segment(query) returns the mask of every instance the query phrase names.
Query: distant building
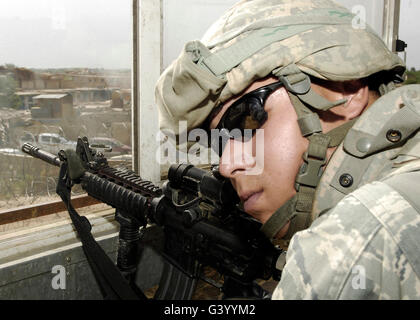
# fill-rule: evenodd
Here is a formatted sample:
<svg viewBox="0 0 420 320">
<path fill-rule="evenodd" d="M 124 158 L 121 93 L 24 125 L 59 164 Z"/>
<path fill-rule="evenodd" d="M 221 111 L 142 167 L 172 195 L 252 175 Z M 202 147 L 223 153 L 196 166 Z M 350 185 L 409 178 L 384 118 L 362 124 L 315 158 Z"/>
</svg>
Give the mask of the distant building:
<svg viewBox="0 0 420 320">
<path fill-rule="evenodd" d="M 114 75 L 79 74 L 73 73 L 39 73 L 23 68 L 17 68 L 13 70 L 19 87 L 23 90 L 37 90 L 60 89 L 68 89 L 91 88 L 101 89 L 108 88 L 116 88 L 131 89 L 131 77 L 129 73 Z"/>
<path fill-rule="evenodd" d="M 112 92 L 111 107 L 114 108 L 122 108 L 124 104 L 123 97 L 122 99 L 121 92 L 118 90 L 116 90 Z"/>
<path fill-rule="evenodd" d="M 33 119 L 53 119 L 72 118 L 74 115 L 73 103 L 73 99 L 71 95 L 66 93 L 64 94 L 44 94 L 33 97 L 34 105 L 31 109 L 31 114 Z"/>
<path fill-rule="evenodd" d="M 41 92 L 37 91 L 24 91 L 20 92 L 16 92 L 16 94 L 20 99 L 22 103 L 23 108 L 28 110 L 31 109 L 34 104 L 34 102 L 33 98 L 40 95 Z"/>
</svg>

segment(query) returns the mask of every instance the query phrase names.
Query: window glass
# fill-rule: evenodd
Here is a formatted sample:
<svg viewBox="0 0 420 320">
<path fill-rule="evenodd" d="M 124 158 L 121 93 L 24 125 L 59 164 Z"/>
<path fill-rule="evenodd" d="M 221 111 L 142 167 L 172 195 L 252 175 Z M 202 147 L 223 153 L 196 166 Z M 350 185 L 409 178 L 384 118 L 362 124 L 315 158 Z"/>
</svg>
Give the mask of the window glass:
<svg viewBox="0 0 420 320">
<path fill-rule="evenodd" d="M 186 0 L 181 1 L 167 0 L 163 0 L 163 67 L 166 68 L 173 60 L 177 58 L 186 42 L 193 40 L 200 39 L 212 24 L 217 19 L 227 10 L 235 4 L 239 0 L 216 0 L 208 1 Z"/>
<path fill-rule="evenodd" d="M 407 69 L 408 70 L 406 84 L 420 84 L 420 50 L 419 39 L 420 21 L 418 18 L 418 14 L 420 11 L 420 1 L 406 0 L 401 1 L 400 17 L 399 26 L 400 24 L 399 33 L 399 37 L 407 46 L 404 52 L 399 53 L 400 57 L 406 61 Z"/>
<path fill-rule="evenodd" d="M 112 166 L 123 165 L 131 168 L 131 76 L 132 54 L 132 0 L 1 0 L 0 5 L 0 190 L 0 212 L 18 207 L 59 200 L 55 193 L 55 182 L 58 176 L 58 168 L 26 155 L 20 151 L 23 144 L 28 142 L 56 155 L 60 149 L 75 148 L 78 137 L 87 136 L 89 140 L 96 137 L 112 138 L 126 147 L 103 152 Z M 75 188 L 74 195 L 82 194 L 82 190 Z"/>
<path fill-rule="evenodd" d="M 369 0 L 337 0 L 337 2 L 344 6 L 349 10 L 356 15 L 356 18 L 353 20 L 356 28 L 363 27 L 363 22 L 366 22 L 381 38 L 383 33 L 383 20 L 384 0 L 377 0 L 373 1 Z"/>
<path fill-rule="evenodd" d="M 58 143 L 56 144 L 60 143 L 60 139 L 57 137 L 52 137 L 52 143 Z"/>
</svg>

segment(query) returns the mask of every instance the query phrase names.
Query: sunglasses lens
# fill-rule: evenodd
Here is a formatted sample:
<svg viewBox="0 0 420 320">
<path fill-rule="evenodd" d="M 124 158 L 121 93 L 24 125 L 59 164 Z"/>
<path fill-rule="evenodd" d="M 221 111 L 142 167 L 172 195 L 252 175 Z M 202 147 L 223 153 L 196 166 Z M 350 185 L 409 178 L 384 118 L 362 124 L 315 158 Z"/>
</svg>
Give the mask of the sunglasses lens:
<svg viewBox="0 0 420 320">
<path fill-rule="evenodd" d="M 231 139 L 246 142 L 252 139 L 257 129 L 258 129 L 264 124 L 267 119 L 267 113 L 264 109 L 265 101 L 271 93 L 283 84 L 279 82 L 258 89 L 245 95 L 230 106 L 226 111 L 217 127 L 221 134 L 216 134 L 216 137 L 211 137 L 211 145 L 213 150 L 221 156 L 222 153 L 227 142 Z"/>
<path fill-rule="evenodd" d="M 267 115 L 265 111 L 263 106 L 258 98 L 254 97 L 248 97 L 250 98 L 239 101 L 228 109 L 221 124 L 223 128 L 227 128 L 229 130 L 238 129 L 242 130 L 249 129 L 254 130 L 260 128 L 267 118 Z"/>
<path fill-rule="evenodd" d="M 219 128 L 212 132 L 211 143 L 212 149 L 220 156 L 222 155 L 224 148 L 229 140 L 233 139 L 239 141 L 246 142 L 252 139 L 257 129 L 260 128 L 267 118 L 267 114 L 261 107 L 259 108 L 253 105 L 252 109 L 248 107 L 244 108 L 245 104 L 243 103 L 240 105 L 231 107 L 226 113 L 223 120 L 221 122 Z"/>
</svg>

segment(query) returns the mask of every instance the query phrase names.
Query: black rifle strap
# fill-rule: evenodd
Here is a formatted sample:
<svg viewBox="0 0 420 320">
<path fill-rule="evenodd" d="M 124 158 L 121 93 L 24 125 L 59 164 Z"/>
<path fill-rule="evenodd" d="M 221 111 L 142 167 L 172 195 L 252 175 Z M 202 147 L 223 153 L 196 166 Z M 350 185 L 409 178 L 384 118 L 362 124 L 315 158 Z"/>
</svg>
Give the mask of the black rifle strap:
<svg viewBox="0 0 420 320">
<path fill-rule="evenodd" d="M 103 295 L 105 299 L 120 300 L 143 300 L 148 298 L 141 291 L 137 293 L 132 289 L 117 267 L 94 238 L 91 233 L 91 226 L 87 218 L 78 214 L 72 205 L 70 200 L 71 188 L 67 186 L 66 182 L 67 163 L 62 163 L 60 170 L 60 175 L 57 187 L 57 193 L 61 198 L 65 204 L 75 228 L 82 243 L 82 247 L 87 259 Z"/>
</svg>

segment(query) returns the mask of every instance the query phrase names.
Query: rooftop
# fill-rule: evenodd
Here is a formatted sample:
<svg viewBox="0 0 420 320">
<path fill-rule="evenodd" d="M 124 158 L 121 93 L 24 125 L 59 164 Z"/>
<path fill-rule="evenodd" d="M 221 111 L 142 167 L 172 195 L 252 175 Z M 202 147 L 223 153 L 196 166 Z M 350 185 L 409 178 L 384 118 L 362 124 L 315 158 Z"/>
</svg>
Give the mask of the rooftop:
<svg viewBox="0 0 420 320">
<path fill-rule="evenodd" d="M 67 96 L 69 94 L 43 94 L 33 97 L 33 99 L 61 99 Z"/>
</svg>

